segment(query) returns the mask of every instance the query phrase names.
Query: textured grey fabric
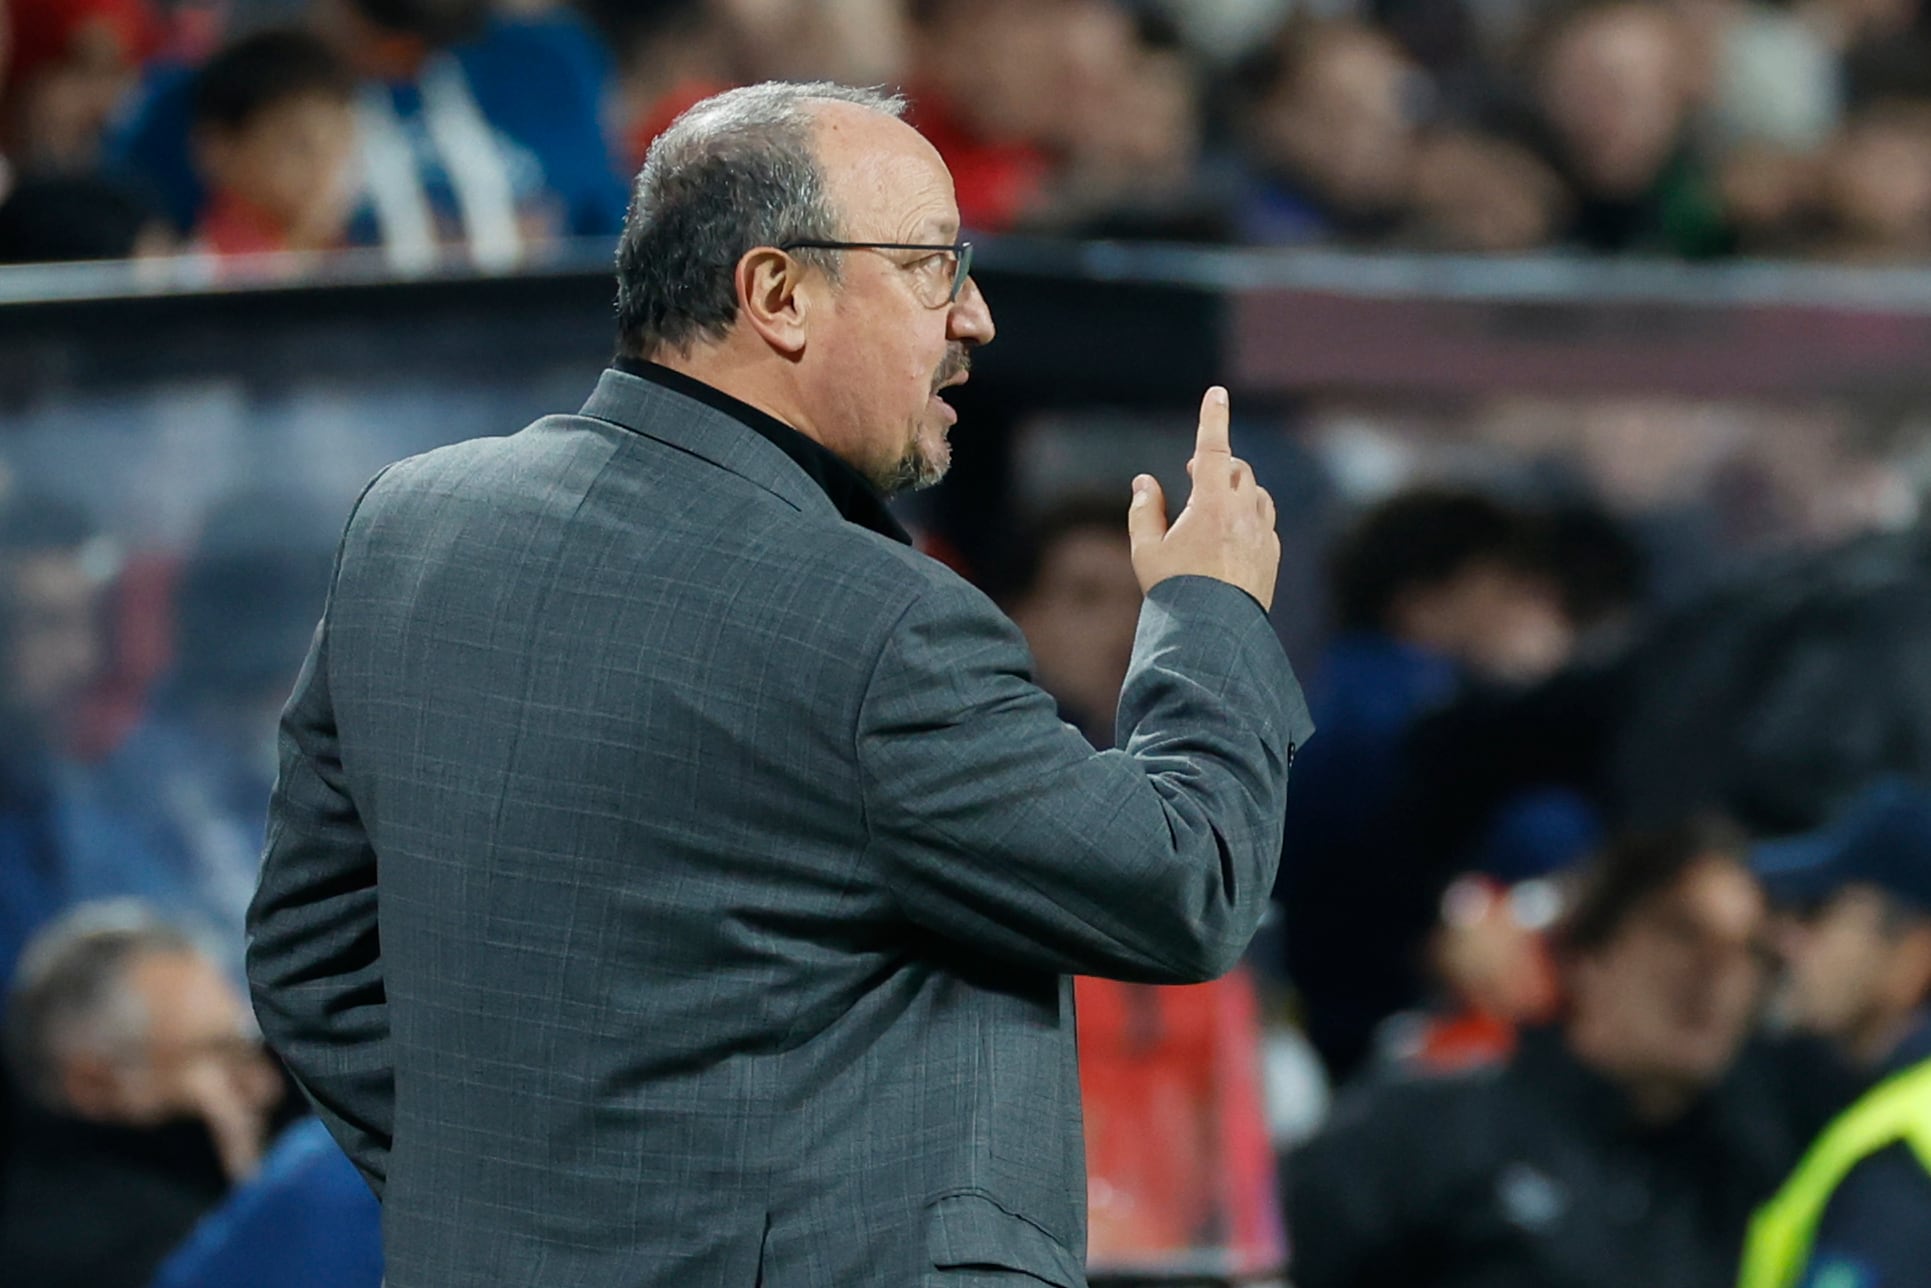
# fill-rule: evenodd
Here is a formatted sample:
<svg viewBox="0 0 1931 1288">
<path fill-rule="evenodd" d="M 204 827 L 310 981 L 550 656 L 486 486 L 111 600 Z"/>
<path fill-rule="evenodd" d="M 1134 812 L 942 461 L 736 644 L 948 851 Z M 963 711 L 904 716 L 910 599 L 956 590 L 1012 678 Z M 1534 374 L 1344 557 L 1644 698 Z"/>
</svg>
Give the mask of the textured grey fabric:
<svg viewBox="0 0 1931 1288">
<path fill-rule="evenodd" d="M 508 438 L 474 440 L 393 465 L 368 488 L 348 524 L 326 615 L 284 718 L 281 772 L 250 929 L 249 972 L 264 1032 L 383 1199 L 390 1287 L 564 1285 L 803 1288 L 861 1285 L 1083 1284 L 1084 1182 L 1069 972 L 1168 982 L 1202 980 L 1231 968 L 1257 925 L 1275 872 L 1288 761 L 1310 728 L 1297 686 L 1264 616 L 1243 592 L 1209 579 L 1174 578 L 1150 595 L 1120 716 L 1120 750 L 1095 755 L 1031 680 L 1022 638 L 988 600 L 938 563 L 848 522 L 779 449 L 727 416 L 629 375 L 607 372 L 582 415 L 549 417 Z"/>
</svg>

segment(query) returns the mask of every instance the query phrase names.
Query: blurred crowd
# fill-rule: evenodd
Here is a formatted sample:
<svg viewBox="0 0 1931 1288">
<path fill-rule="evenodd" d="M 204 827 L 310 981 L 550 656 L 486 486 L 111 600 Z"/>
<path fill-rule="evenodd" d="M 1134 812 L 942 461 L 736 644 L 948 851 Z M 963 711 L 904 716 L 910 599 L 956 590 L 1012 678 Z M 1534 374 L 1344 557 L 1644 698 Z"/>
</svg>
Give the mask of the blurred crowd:
<svg viewBox="0 0 1931 1288">
<path fill-rule="evenodd" d="M 1275 925 L 1242 973 L 1197 990 L 1080 982 L 1095 1267 L 1197 1266 L 1178 1253 L 1215 1247 L 1224 1275 L 1287 1258 L 1297 1288 L 1909 1285 L 1931 1264 L 1931 1183 L 1916 1134 L 1931 1112 L 1931 695 L 1922 661 L 1931 642 L 1931 542 L 1919 528 L 1841 538 L 1669 607 L 1634 528 L 1598 506 L 1439 483 L 1399 490 L 1354 512 L 1326 553 L 1328 628 L 1308 678 L 1317 731 L 1294 764 Z M 1076 498 L 1048 506 L 992 587 L 1031 642 L 1040 680 L 1099 745 L 1129 662 L 1138 595 L 1112 506 Z M 1241 1185 L 1256 1136 L 1281 1150 L 1278 1172 Z M 1281 1008 L 1265 1059 L 1252 1015 L 1252 991 Z M 1267 1095 L 1251 1097 L 1241 1072 L 1268 1069 Z"/>
<path fill-rule="evenodd" d="M 1812 541 L 1739 572 L 1688 579 L 1664 561 L 1719 544 L 1683 495 L 1659 544 L 1659 510 L 1497 475 L 1480 486 L 1443 471 L 1340 502 L 1326 538 L 1289 534 L 1319 557 L 1318 612 L 1291 596 L 1318 734 L 1296 758 L 1275 920 L 1242 969 L 1212 985 L 1173 989 L 1078 981 L 1093 1270 L 1241 1279 L 1289 1265 L 1295 1285 L 1729 1286 L 1749 1248 L 1783 1246 L 1752 1232 L 1817 1139 L 1931 1054 L 1931 539 L 1882 508 L 1811 525 Z M 276 717 L 326 587 L 334 517 L 296 494 L 246 490 L 212 507 L 186 552 L 128 548 L 87 509 L 16 478 L 0 497 L 0 975 L 6 979 L 7 1134 L 0 1155 L 0 1280 L 60 1288 L 378 1288 L 380 1217 L 367 1188 L 260 1049 L 239 984 L 242 920 L 264 823 Z M 1024 528 L 968 568 L 1027 636 L 1040 681 L 1095 746 L 1107 746 L 1141 605 L 1115 492 L 1044 496 Z M 1904 1284 L 1931 1258 L 1931 1180 L 1900 1139 L 1878 1136 L 1802 1226 L 1817 1273 L 1884 1263 L 1889 1277 L 1801 1282 Z M 1291 490 L 1277 440 L 1254 427 L 1247 439 L 1291 526 L 1328 507 Z M 1503 437 L 1519 468 L 1529 445 Z"/>
<path fill-rule="evenodd" d="M 1774 256 L 1861 263 L 1914 262 L 1931 246 L 1931 14 L 1916 0 L 667 0 L 5 0 L 11 37 L 0 48 L 0 262 L 199 252 L 214 261 L 336 247 L 378 247 L 393 268 L 414 272 L 455 254 L 488 269 L 522 263 L 562 238 L 612 236 L 644 150 L 678 111 L 718 88 L 765 79 L 823 79 L 904 89 L 915 121 L 951 164 L 967 225 L 982 232 L 1480 253 L 1560 251 L 1689 257 Z"/>
<path fill-rule="evenodd" d="M 1931 1257 L 1931 1091 L 1909 1080 L 1931 1057 L 1931 546 L 1918 518 L 1931 457 L 1842 409 L 1522 400 L 1486 406 L 1456 432 L 1402 407 L 1306 406 L 1291 433 L 1236 428 L 1281 506 L 1288 560 L 1278 624 L 1305 676 L 1318 731 L 1295 762 L 1275 918 L 1242 971 L 1198 989 L 1078 982 L 1094 1269 L 1244 1277 L 1290 1265 L 1297 1287 L 1858 1288 L 1920 1283 Z M 579 5 L 465 0 L 0 0 L 0 261 L 191 253 L 232 274 L 303 272 L 300 253 L 361 246 L 402 272 L 455 260 L 509 267 L 621 222 L 627 175 L 675 113 L 721 86 L 774 76 L 900 85 L 956 175 L 967 222 L 980 231 L 1469 252 L 1564 251 L 1907 262 L 1931 234 L 1931 20 L 1913 0 L 1384 0 L 584 0 Z M 374 1200 L 259 1047 L 240 987 L 241 925 L 264 827 L 277 717 L 325 591 L 337 516 L 307 496 L 248 489 L 212 506 L 184 551 L 126 548 L 115 526 L 12 458 L 0 479 L 0 985 L 7 990 L 0 1171 L 0 1283 L 97 1288 L 377 1288 L 382 1266 Z M 1072 462 L 1005 548 L 960 560 L 1026 633 L 1040 680 L 1095 746 L 1108 746 L 1141 600 L 1113 491 L 1065 485 L 1126 461 L 1086 424 L 1027 466 Z M 1473 443 L 1508 467 L 1467 469 Z"/>
</svg>

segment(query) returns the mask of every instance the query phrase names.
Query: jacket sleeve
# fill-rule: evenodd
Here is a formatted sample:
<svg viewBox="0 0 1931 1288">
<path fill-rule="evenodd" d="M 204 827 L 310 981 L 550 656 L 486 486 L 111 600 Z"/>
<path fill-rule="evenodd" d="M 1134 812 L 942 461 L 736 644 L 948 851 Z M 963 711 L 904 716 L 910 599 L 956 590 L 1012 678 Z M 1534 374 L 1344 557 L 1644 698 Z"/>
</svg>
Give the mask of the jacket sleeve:
<svg viewBox="0 0 1931 1288">
<path fill-rule="evenodd" d="M 377 916 L 377 856 L 347 788 L 328 678 L 329 613 L 326 609 L 281 721 L 279 774 L 270 805 L 267 841 L 258 886 L 248 914 L 247 970 L 254 1007 L 265 1037 L 338 1142 L 380 1197 L 392 1138 L 394 1082 Z"/>
<path fill-rule="evenodd" d="M 1280 852 L 1287 771 L 1296 746 L 1312 732 L 1301 693 L 1264 613 L 1239 589 L 1207 578 L 1182 577 L 1158 584 L 1147 598 L 1119 711 L 1118 749 L 1096 754 L 1030 678 L 1029 658 L 1018 630 L 981 595 L 960 581 L 933 585 L 905 611 L 881 652 L 861 710 L 857 738 L 871 855 L 907 916 L 941 935 L 1022 965 L 1146 982 L 1193 982 L 1216 977 L 1233 967 L 1260 922 Z"/>
</svg>

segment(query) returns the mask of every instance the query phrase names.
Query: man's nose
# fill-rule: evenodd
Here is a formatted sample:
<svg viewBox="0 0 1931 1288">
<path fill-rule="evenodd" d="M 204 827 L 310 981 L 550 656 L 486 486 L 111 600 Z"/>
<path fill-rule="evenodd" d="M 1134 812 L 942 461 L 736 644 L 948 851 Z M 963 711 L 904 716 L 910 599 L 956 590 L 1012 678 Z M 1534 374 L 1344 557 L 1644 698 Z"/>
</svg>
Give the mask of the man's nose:
<svg viewBox="0 0 1931 1288">
<path fill-rule="evenodd" d="M 948 316 L 947 339 L 975 345 L 987 344 L 993 340 L 996 330 L 986 299 L 973 278 L 968 277 L 958 299 L 951 305 Z"/>
</svg>

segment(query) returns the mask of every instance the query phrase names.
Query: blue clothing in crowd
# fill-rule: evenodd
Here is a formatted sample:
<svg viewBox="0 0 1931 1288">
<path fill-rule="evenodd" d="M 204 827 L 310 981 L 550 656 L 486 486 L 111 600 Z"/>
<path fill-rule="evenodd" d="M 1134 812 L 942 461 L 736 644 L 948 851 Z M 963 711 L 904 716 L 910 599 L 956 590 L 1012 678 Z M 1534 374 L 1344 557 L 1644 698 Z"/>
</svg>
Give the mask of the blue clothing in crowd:
<svg viewBox="0 0 1931 1288">
<path fill-rule="evenodd" d="M 602 128 L 602 98 L 610 77 L 607 55 L 585 26 L 567 15 L 493 23 L 479 38 L 431 58 L 416 81 L 364 86 L 357 105 L 365 172 L 397 178 L 396 158 L 413 158 L 416 183 L 397 196 L 375 182 L 351 231 L 359 243 L 374 245 L 394 237 L 395 208 L 406 208 L 418 192 L 437 231 L 476 234 L 479 215 L 507 190 L 516 220 L 540 219 L 554 235 L 612 236 L 621 228 L 628 187 L 616 170 Z M 152 74 L 139 109 L 111 146 L 117 165 L 151 187 L 182 230 L 193 229 L 206 196 L 192 162 L 193 69 L 173 65 Z M 383 191 L 403 204 L 384 213 Z"/>
<path fill-rule="evenodd" d="M 1345 1077 L 1368 1057 L 1380 1021 L 1415 1003 L 1420 986 L 1412 960 L 1415 937 L 1432 917 L 1424 881 L 1413 867 L 1423 854 L 1405 829 L 1400 799 L 1404 781 L 1404 742 L 1417 719 L 1451 701 L 1462 685 L 1458 666 L 1450 659 L 1383 634 L 1360 632 L 1338 635 L 1325 650 L 1308 691 L 1310 712 L 1321 733 L 1298 754 L 1287 794 L 1291 819 L 1278 879 L 1288 970 L 1307 1008 L 1308 1035 L 1335 1078 Z"/>
<path fill-rule="evenodd" d="M 383 1275 L 379 1205 L 368 1185 L 318 1120 L 306 1119 L 287 1129 L 269 1152 L 259 1173 L 208 1215 L 157 1273 L 151 1288 L 379 1288 Z"/>
<path fill-rule="evenodd" d="M 1578 791 L 1555 787 L 1538 788 L 1501 801 L 1468 845 L 1451 847 L 1419 829 L 1411 802 L 1415 781 L 1408 745 L 1416 724 L 1466 693 L 1470 679 L 1456 660 L 1383 633 L 1360 631 L 1337 635 L 1324 653 L 1309 690 L 1310 711 L 1321 733 L 1298 756 L 1288 791 L 1289 827 L 1278 879 L 1288 970 L 1306 1005 L 1308 1034 L 1334 1078 L 1346 1078 L 1371 1058 L 1379 1026 L 1391 1016 L 1421 1003 L 1425 989 L 1419 948 L 1436 922 L 1440 895 L 1454 876 L 1476 870 L 1509 882 L 1546 875 L 1574 862 L 1601 838 L 1600 814 Z"/>
<path fill-rule="evenodd" d="M 132 890 L 164 913 L 210 935 L 212 952 L 237 981 L 244 981 L 245 913 L 253 892 L 266 827 L 267 803 L 274 783 L 273 726 L 265 727 L 258 755 L 215 736 L 187 716 L 163 710 L 152 715 L 94 772 L 94 798 L 135 835 L 144 862 L 140 889 Z"/>
<path fill-rule="evenodd" d="M 0 807 L 0 991 L 4 990 L 29 939 L 47 923 L 80 902 L 121 897 L 153 898 L 157 893 L 155 860 L 129 821 L 119 817 L 101 801 L 85 771 L 76 765 L 52 766 L 44 782 L 9 792 Z"/>
</svg>

